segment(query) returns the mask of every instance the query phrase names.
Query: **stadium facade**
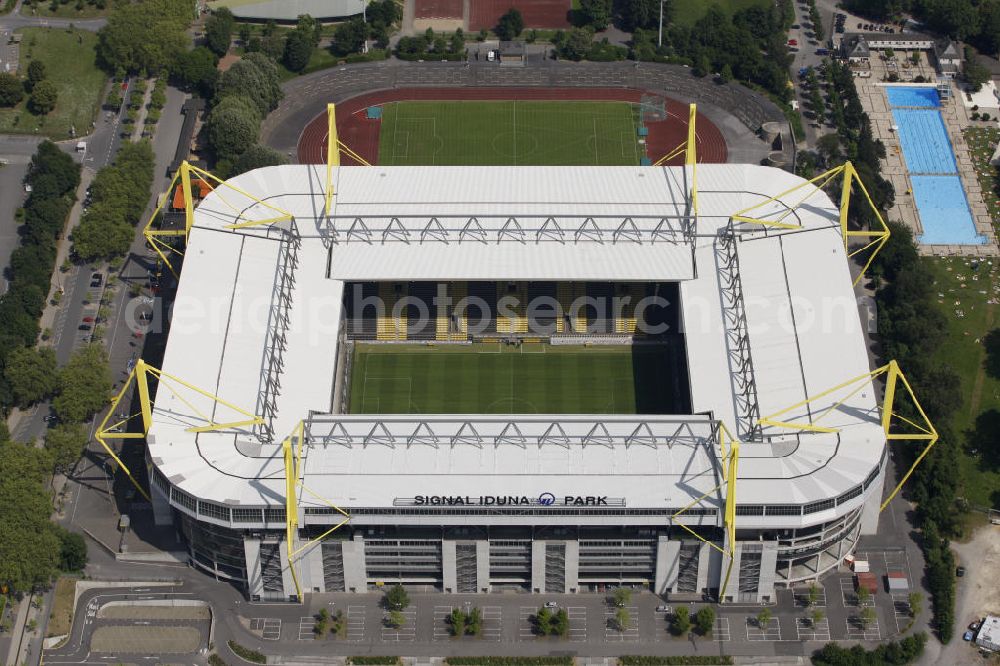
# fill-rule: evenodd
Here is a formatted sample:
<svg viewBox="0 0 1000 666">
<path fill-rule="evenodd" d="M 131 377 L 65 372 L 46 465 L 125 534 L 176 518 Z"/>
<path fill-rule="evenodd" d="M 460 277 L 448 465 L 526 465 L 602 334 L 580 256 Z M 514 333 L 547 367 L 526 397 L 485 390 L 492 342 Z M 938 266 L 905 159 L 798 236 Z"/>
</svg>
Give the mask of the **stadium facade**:
<svg viewBox="0 0 1000 666">
<path fill-rule="evenodd" d="M 819 577 L 852 551 L 860 534 L 875 533 L 888 451 L 873 383 L 851 393 L 812 400 L 783 415 L 782 421 L 813 423 L 822 417 L 825 428 L 793 430 L 760 423 L 761 416 L 779 412 L 871 369 L 836 206 L 814 187 L 768 201 L 805 181 L 778 168 L 709 163 L 697 167 L 697 204 L 691 196 L 693 174 L 682 167 L 341 167 L 332 171 L 336 194 L 327 215 L 324 166 L 294 165 L 257 169 L 216 188 L 195 208 L 161 370 L 205 391 L 194 395 L 158 388 L 147 438 L 147 460 L 156 523 L 178 526 L 197 568 L 242 585 L 253 600 L 289 600 L 310 592 L 361 592 L 396 582 L 451 593 L 517 590 L 550 593 L 585 592 L 623 584 L 643 586 L 676 599 L 719 595 L 722 601 L 753 602 L 773 600 L 776 588 Z M 684 351 L 672 414 L 351 414 L 349 410 L 353 347 L 363 339 L 375 344 L 448 345 L 542 337 L 548 344 L 651 344 L 628 310 L 591 327 L 558 313 L 550 332 L 535 332 L 519 305 L 504 315 L 489 301 L 483 330 L 451 305 L 430 306 L 431 328 L 421 334 L 411 327 L 402 296 L 440 288 L 457 300 L 487 284 L 493 293 L 545 291 L 560 305 L 571 296 L 669 286 L 673 343 Z M 352 330 L 355 284 L 383 298 L 386 307 Z M 757 216 L 788 214 L 795 229 L 733 221 L 733 213 L 761 203 Z M 726 432 L 741 440 L 737 477 L 727 476 Z M 285 439 L 299 427 L 295 471 L 289 488 Z M 734 503 L 735 525 L 727 524 L 727 494 Z M 287 506 L 295 511 L 294 529 L 287 529 Z M 270 224 L 278 209 L 294 217 Z"/>
</svg>

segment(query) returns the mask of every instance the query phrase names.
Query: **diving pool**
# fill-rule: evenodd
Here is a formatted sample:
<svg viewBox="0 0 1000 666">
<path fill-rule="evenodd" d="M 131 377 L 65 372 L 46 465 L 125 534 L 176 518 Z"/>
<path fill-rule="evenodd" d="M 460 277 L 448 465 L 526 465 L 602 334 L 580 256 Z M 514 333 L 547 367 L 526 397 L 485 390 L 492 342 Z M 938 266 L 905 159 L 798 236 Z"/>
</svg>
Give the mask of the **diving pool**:
<svg viewBox="0 0 1000 666">
<path fill-rule="evenodd" d="M 925 244 L 958 245 L 977 245 L 986 243 L 987 239 L 976 232 L 975 224 L 963 185 L 959 176 L 954 151 L 940 110 L 941 102 L 936 89 L 929 87 L 898 87 L 888 86 L 886 93 L 897 130 L 911 184 L 913 198 L 923 230 L 917 241 Z"/>
<path fill-rule="evenodd" d="M 925 107 L 936 108 L 940 107 L 940 98 L 935 88 L 927 87 L 888 87 L 886 90 L 889 103 L 891 107 Z"/>
</svg>

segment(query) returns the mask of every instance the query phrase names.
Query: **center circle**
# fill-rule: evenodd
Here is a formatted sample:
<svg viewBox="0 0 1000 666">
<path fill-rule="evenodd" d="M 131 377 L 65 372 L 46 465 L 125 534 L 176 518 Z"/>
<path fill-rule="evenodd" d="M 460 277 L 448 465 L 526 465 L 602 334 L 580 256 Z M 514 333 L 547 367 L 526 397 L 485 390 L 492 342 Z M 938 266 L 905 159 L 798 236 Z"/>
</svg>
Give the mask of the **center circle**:
<svg viewBox="0 0 1000 666">
<path fill-rule="evenodd" d="M 528 156 L 534 153 L 538 147 L 538 141 L 534 134 L 520 131 L 511 130 L 498 133 L 493 138 L 491 142 L 491 146 L 495 153 L 502 157 L 515 159 L 519 156 Z"/>
</svg>

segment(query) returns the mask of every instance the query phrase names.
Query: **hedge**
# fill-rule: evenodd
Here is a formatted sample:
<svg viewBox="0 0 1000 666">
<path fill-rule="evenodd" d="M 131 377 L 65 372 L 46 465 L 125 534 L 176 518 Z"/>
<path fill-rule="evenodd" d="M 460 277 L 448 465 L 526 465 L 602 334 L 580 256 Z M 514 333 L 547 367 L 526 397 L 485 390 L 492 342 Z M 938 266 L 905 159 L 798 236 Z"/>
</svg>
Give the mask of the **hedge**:
<svg viewBox="0 0 1000 666">
<path fill-rule="evenodd" d="M 398 666 L 401 662 L 401 658 L 397 656 L 352 656 L 347 658 L 348 663 L 360 666 Z"/>
<path fill-rule="evenodd" d="M 451 666 L 573 666 L 574 661 L 572 657 L 567 656 L 559 657 L 504 657 L 489 656 L 485 657 L 449 657 L 444 660 Z"/>
<path fill-rule="evenodd" d="M 624 656 L 619 658 L 619 666 L 668 666 L 731 665 L 735 662 L 731 656 Z"/>
<path fill-rule="evenodd" d="M 243 646 L 230 639 L 228 643 L 229 648 L 238 656 L 243 659 L 250 662 L 264 664 L 267 662 L 265 655 L 255 650 Z"/>
</svg>

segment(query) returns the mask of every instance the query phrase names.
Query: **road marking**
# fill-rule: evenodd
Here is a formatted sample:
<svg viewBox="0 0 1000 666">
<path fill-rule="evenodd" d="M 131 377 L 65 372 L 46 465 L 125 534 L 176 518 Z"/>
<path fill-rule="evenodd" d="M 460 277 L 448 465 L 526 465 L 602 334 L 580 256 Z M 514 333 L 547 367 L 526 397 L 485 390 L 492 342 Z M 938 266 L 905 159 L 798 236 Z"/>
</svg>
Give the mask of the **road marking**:
<svg viewBox="0 0 1000 666">
<path fill-rule="evenodd" d="M 771 618 L 765 627 L 759 627 L 756 618 L 746 618 L 746 632 L 748 641 L 781 641 L 780 623 L 777 618 Z"/>
<path fill-rule="evenodd" d="M 625 630 L 619 630 L 615 625 L 615 618 L 619 608 L 605 610 L 604 615 L 605 640 L 612 642 L 635 641 L 639 639 L 638 618 L 638 606 L 628 606 L 623 608 L 628 614 L 628 621 Z"/>
<path fill-rule="evenodd" d="M 855 616 L 849 616 L 845 621 L 846 640 L 881 640 L 881 636 L 877 616 L 867 628 L 863 627 L 859 618 Z"/>
<path fill-rule="evenodd" d="M 799 641 L 804 641 L 809 640 L 826 642 L 831 640 L 829 622 L 826 617 L 818 622 L 814 626 L 811 619 L 805 618 L 795 618 L 797 637 Z"/>
<path fill-rule="evenodd" d="M 415 640 L 416 628 L 417 610 L 412 608 L 400 612 L 404 618 L 404 622 L 401 627 L 395 628 L 386 626 L 384 617 L 381 625 L 381 640 L 387 642 L 409 642 Z M 384 616 L 388 618 L 388 613 Z"/>
<path fill-rule="evenodd" d="M 300 617 L 298 629 L 298 640 L 302 641 L 305 640 L 315 640 L 316 636 L 313 630 L 316 622 L 312 616 L 306 616 L 304 617 Z"/>
<path fill-rule="evenodd" d="M 366 612 L 366 607 L 362 605 L 348 605 L 347 612 L 347 635 L 346 640 L 352 642 L 359 642 L 364 640 Z"/>
<path fill-rule="evenodd" d="M 712 640 L 718 642 L 727 642 L 731 640 L 730 626 L 728 618 L 722 617 L 717 617 L 713 629 L 712 636 Z"/>
</svg>

